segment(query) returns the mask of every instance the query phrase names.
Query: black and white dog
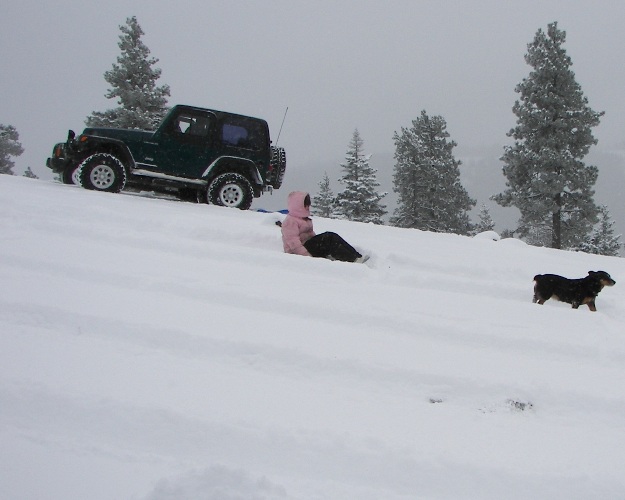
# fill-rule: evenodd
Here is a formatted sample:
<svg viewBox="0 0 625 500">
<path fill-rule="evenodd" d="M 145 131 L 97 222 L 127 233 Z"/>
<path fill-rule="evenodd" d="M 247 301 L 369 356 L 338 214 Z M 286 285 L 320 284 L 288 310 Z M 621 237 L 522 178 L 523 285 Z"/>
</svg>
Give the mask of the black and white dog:
<svg viewBox="0 0 625 500">
<path fill-rule="evenodd" d="M 560 301 L 572 304 L 572 308 L 576 309 L 581 305 L 586 304 L 591 311 L 596 311 L 595 299 L 604 286 L 612 286 L 616 283 L 606 271 L 589 271 L 588 276 L 584 278 L 576 279 L 570 279 L 557 275 L 552 274 L 536 275 L 534 278 L 535 284 L 533 302 L 541 305 L 551 298 Z"/>
</svg>

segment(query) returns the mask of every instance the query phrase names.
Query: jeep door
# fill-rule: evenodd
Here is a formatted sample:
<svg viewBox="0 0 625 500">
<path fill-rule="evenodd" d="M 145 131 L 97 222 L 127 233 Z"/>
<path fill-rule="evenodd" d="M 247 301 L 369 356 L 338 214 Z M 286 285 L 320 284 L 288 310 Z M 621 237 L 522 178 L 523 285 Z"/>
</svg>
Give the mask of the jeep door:
<svg viewBox="0 0 625 500">
<path fill-rule="evenodd" d="M 194 178 L 200 178 L 210 162 L 211 139 L 215 125 L 215 116 L 211 113 L 201 112 L 197 110 L 191 110 L 181 109 L 179 113 L 173 117 L 166 128 L 162 130 L 160 136 L 157 140 L 158 146 L 154 159 L 158 172 L 179 177 Z"/>
</svg>

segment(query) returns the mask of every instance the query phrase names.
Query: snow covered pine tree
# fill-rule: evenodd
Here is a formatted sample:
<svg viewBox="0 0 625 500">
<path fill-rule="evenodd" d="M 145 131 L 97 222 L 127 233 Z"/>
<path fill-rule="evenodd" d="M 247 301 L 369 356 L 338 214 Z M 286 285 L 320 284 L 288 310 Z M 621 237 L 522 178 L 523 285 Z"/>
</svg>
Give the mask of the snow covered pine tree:
<svg viewBox="0 0 625 500">
<path fill-rule="evenodd" d="M 21 155 L 24 151 L 19 140 L 19 134 L 13 126 L 0 124 L 0 174 L 14 175 L 12 169 L 14 167 L 14 163 L 10 157 Z"/>
<path fill-rule="evenodd" d="M 330 180 L 327 172 L 324 172 L 324 177 L 319 183 L 319 191 L 317 195 L 313 197 L 311 209 L 313 215 L 328 218 L 337 218 L 336 209 L 336 201 L 335 196 L 330 186 Z"/>
<path fill-rule="evenodd" d="M 344 174 L 338 181 L 346 186 L 337 196 L 337 212 L 340 218 L 358 222 L 370 222 L 376 224 L 384 224 L 382 218 L 386 213 L 385 206 L 380 203 L 382 199 L 387 193 L 378 193 L 375 189 L 380 186 L 376 178 L 377 170 L 372 168 L 369 164 L 371 155 L 365 155 L 363 149 L 363 142 L 357 129 L 356 129 L 350 142 L 346 156 L 346 162 L 341 165 Z"/>
<path fill-rule="evenodd" d="M 102 112 L 94 111 L 85 121 L 88 127 L 105 127 L 129 129 L 154 130 L 159 124 L 168 110 L 167 105 L 167 98 L 170 94 L 169 86 L 165 85 L 157 87 L 155 82 L 160 78 L 161 70 L 151 67 L 159 60 L 155 58 L 149 58 L 150 51 L 141 39 L 143 32 L 135 16 L 127 19 L 125 26 L 119 26 L 122 32 L 118 45 L 121 50 L 121 54 L 117 59 L 117 64 L 113 64 L 113 68 L 104 74 L 105 79 L 111 86 L 106 96 L 109 99 L 118 98 L 119 107 Z"/>
<path fill-rule="evenodd" d="M 399 227 L 420 229 L 429 231 L 462 234 L 469 234 L 471 227 L 468 213 L 477 201 L 470 198 L 460 181 L 459 161 L 454 158 L 452 150 L 457 144 L 453 141 L 448 141 L 449 134 L 446 130 L 446 121 L 440 116 L 429 117 L 424 109 L 420 117 L 412 122 L 412 128 L 402 128 L 401 134 L 394 133 L 395 151 L 394 191 L 398 194 L 398 205 L 391 220 L 391 224 Z"/>
<path fill-rule="evenodd" d="M 580 245 L 579 250 L 589 253 L 611 256 L 619 256 L 622 245 L 620 241 L 621 235 L 616 235 L 614 229 L 615 222 L 611 218 L 607 206 L 603 205 L 599 207 L 600 213 L 599 221 L 589 238 Z"/>
<path fill-rule="evenodd" d="M 502 159 L 507 190 L 493 197 L 501 206 L 516 206 L 521 212 L 517 234 L 536 240 L 536 235 L 544 235 L 533 243 L 556 248 L 576 248 L 587 239 L 597 219 L 598 209 L 593 200 L 593 187 L 598 177 L 598 168 L 584 165 L 582 160 L 596 140 L 590 130 L 599 124 L 599 118 L 604 114 L 591 110 L 571 68 L 572 63 L 563 46 L 567 34 L 557 28 L 557 23 L 551 23 L 546 33 L 539 29 L 524 58 L 534 70 L 515 88 L 521 99 L 512 106 L 518 125 L 507 134 L 514 138 L 514 145 L 505 147 Z"/>
<path fill-rule="evenodd" d="M 495 224 L 490 214 L 488 207 L 484 204 L 482 204 L 478 216 L 478 222 L 474 227 L 471 233 L 473 235 L 488 231 L 494 231 Z"/>
</svg>

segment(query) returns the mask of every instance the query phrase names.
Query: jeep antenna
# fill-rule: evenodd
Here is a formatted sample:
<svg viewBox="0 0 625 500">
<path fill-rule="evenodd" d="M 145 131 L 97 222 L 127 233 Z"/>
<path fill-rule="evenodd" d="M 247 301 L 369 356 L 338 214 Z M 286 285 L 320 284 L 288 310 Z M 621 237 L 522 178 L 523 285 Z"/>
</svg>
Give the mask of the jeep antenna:
<svg viewBox="0 0 625 500">
<path fill-rule="evenodd" d="M 283 126 L 285 121 L 288 110 L 288 106 L 287 106 L 285 111 L 281 125 L 276 141 L 276 143 L 275 148 L 276 146 L 277 148 L 280 137 L 282 129 Z"/>
</svg>

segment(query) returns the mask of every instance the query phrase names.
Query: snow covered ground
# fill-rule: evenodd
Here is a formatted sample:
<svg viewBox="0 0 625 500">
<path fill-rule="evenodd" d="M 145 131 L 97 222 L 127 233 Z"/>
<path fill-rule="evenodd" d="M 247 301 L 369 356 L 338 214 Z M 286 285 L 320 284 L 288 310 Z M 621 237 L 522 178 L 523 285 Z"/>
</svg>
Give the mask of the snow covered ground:
<svg viewBox="0 0 625 500">
<path fill-rule="evenodd" d="M 519 241 L 460 237 L 316 218 L 316 231 L 335 230 L 372 258 L 365 266 L 283 254 L 275 215 L 136 196 L 97 193 L 70 186 L 0 174 L 0 498 L 9 500 L 128 499 L 152 500 L 335 499 L 623 499 L 625 491 L 625 260 L 530 247 Z M 533 275 L 550 272 L 578 278 L 600 268 L 609 272 L 618 283 L 599 294 L 596 313 L 551 301 L 542 306 L 531 304 Z"/>
</svg>

